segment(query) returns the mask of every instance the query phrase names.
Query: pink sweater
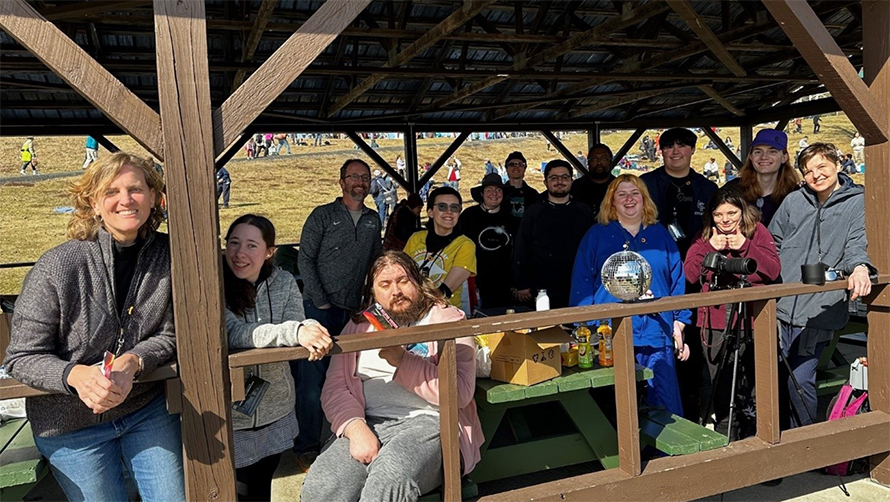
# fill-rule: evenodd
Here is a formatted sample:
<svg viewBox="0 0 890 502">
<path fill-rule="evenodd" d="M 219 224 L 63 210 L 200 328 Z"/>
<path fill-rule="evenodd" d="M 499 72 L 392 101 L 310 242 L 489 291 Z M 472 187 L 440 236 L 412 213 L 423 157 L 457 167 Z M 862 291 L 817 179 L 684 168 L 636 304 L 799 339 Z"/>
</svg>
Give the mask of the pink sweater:
<svg viewBox="0 0 890 502">
<path fill-rule="evenodd" d="M 356 374 L 359 352 L 332 356 L 321 397 L 322 407 L 335 435 L 342 436 L 348 423 L 355 419 L 365 419 L 365 401 L 361 379 Z M 475 346 L 472 336 L 456 339 L 458 418 L 460 434 L 459 446 L 464 468 L 464 474 L 469 474 L 481 458 L 480 449 L 484 439 L 473 396 L 475 391 Z M 437 343 L 431 341 L 428 345 L 430 356 L 428 360 L 407 351 L 394 375 L 394 381 L 434 405 L 439 406 L 438 367 Z M 429 324 L 435 324 L 465 319 L 463 312 L 452 306 L 443 307 L 434 306 Z M 349 322 L 340 335 L 371 332 L 375 329 L 368 323 L 357 324 Z"/>
</svg>

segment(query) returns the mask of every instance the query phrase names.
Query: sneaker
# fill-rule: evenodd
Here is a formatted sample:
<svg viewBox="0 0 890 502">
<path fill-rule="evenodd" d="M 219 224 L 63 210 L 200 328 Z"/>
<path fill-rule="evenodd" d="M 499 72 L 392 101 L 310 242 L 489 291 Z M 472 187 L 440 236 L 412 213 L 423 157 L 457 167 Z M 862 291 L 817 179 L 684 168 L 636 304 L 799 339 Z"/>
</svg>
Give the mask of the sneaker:
<svg viewBox="0 0 890 502">
<path fill-rule="evenodd" d="M 39 173 L 36 169 L 32 171 L 32 175 L 36 176 L 40 174 Z"/>
<path fill-rule="evenodd" d="M 27 171 L 24 170 L 20 171 L 20 175 L 23 176 L 27 175 L 26 174 L 26 172 Z"/>
<path fill-rule="evenodd" d="M 308 473 L 312 464 L 315 461 L 319 454 L 318 452 L 311 451 L 300 454 L 296 456 L 296 461 L 297 469 L 299 473 Z"/>
</svg>

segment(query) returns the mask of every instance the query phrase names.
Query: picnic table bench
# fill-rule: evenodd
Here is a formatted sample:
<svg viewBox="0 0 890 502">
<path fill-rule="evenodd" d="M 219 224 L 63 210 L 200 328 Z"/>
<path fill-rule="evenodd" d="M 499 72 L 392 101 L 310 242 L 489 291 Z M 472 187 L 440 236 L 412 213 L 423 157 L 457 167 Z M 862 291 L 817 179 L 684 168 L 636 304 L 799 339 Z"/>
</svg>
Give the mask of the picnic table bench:
<svg viewBox="0 0 890 502">
<path fill-rule="evenodd" d="M 597 460 L 606 469 L 618 467 L 618 442 L 616 430 L 588 390 L 614 386 L 614 368 L 597 368 L 585 370 L 574 367 L 563 369 L 563 374 L 551 380 L 527 387 L 485 379 L 477 379 L 475 398 L 485 439 L 482 449 L 482 457 L 471 475 L 475 482 L 484 482 Z M 640 409 L 640 431 L 642 442 L 670 455 L 687 454 L 721 447 L 727 444 L 727 437 L 661 409 Z M 558 403 L 565 412 L 574 427 L 574 432 L 559 431 L 545 435 L 535 434 L 523 412 L 547 403 Z M 636 364 L 636 377 L 639 382 L 654 377 L 651 369 Z M 512 442 L 494 441 L 498 428 L 508 427 Z"/>
<path fill-rule="evenodd" d="M 43 477 L 49 468 L 45 458 L 41 456 L 34 443 L 30 423 L 25 419 L 13 419 L 0 424 L 0 498 L 5 502 L 21 500 Z"/>
</svg>

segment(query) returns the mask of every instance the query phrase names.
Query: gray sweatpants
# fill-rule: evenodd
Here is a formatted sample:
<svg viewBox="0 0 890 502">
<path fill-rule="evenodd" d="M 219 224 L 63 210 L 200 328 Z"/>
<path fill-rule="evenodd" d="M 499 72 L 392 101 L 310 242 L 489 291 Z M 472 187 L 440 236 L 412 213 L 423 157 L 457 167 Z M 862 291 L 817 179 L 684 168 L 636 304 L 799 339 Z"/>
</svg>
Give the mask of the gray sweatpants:
<svg viewBox="0 0 890 502">
<path fill-rule="evenodd" d="M 442 482 L 442 453 L 439 432 L 439 417 L 429 415 L 423 415 L 415 417 L 402 419 L 390 419 L 368 418 L 367 424 L 381 442 L 379 454 L 368 466 L 352 458 L 349 451 L 349 440 L 345 437 L 332 439 L 324 446 L 320 455 L 312 465 L 302 487 L 301 500 L 308 502 L 355 502 L 416 501 L 420 496 L 440 486 Z"/>
</svg>

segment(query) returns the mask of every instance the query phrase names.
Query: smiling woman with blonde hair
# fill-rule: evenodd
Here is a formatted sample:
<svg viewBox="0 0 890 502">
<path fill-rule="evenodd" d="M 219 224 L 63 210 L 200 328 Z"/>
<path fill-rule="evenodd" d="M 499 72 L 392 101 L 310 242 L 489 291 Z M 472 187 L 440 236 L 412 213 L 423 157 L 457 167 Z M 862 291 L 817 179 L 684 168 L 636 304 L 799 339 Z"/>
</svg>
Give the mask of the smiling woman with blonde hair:
<svg viewBox="0 0 890 502">
<path fill-rule="evenodd" d="M 685 294 L 685 283 L 679 250 L 665 227 L 657 222 L 658 213 L 645 184 L 638 176 L 623 174 L 610 183 L 598 215 L 598 223 L 589 230 L 582 240 L 575 258 L 571 284 L 570 306 L 587 305 L 618 302 L 604 287 L 601 274 L 605 261 L 615 253 L 625 249 L 641 254 L 652 268 L 652 281 L 648 291 L 640 291 L 641 297 L 654 298 Z M 672 413 L 682 416 L 683 410 L 674 362 L 674 358 L 684 361 L 689 357 L 689 347 L 684 342 L 683 330 L 692 319 L 688 309 L 633 317 L 634 350 L 637 363 L 652 369 L 655 377 L 648 381 L 647 402 L 654 406 L 664 406 Z"/>
<path fill-rule="evenodd" d="M 134 383 L 136 376 L 150 372 L 173 358 L 176 349 L 171 293 L 169 237 L 154 231 L 161 220 L 160 205 L 162 180 L 144 159 L 120 152 L 92 164 L 70 190 L 76 210 L 69 225 L 68 241 L 44 253 L 29 273 L 16 304 L 6 362 L 9 373 L 22 382 L 51 394 L 27 398 L 26 407 L 38 450 L 48 459 L 56 477 L 69 500 L 128 500 L 123 478 L 123 465 L 136 481 L 142 501 L 184 500 L 182 449 L 179 418 L 167 412 L 162 382 Z"/>
</svg>

